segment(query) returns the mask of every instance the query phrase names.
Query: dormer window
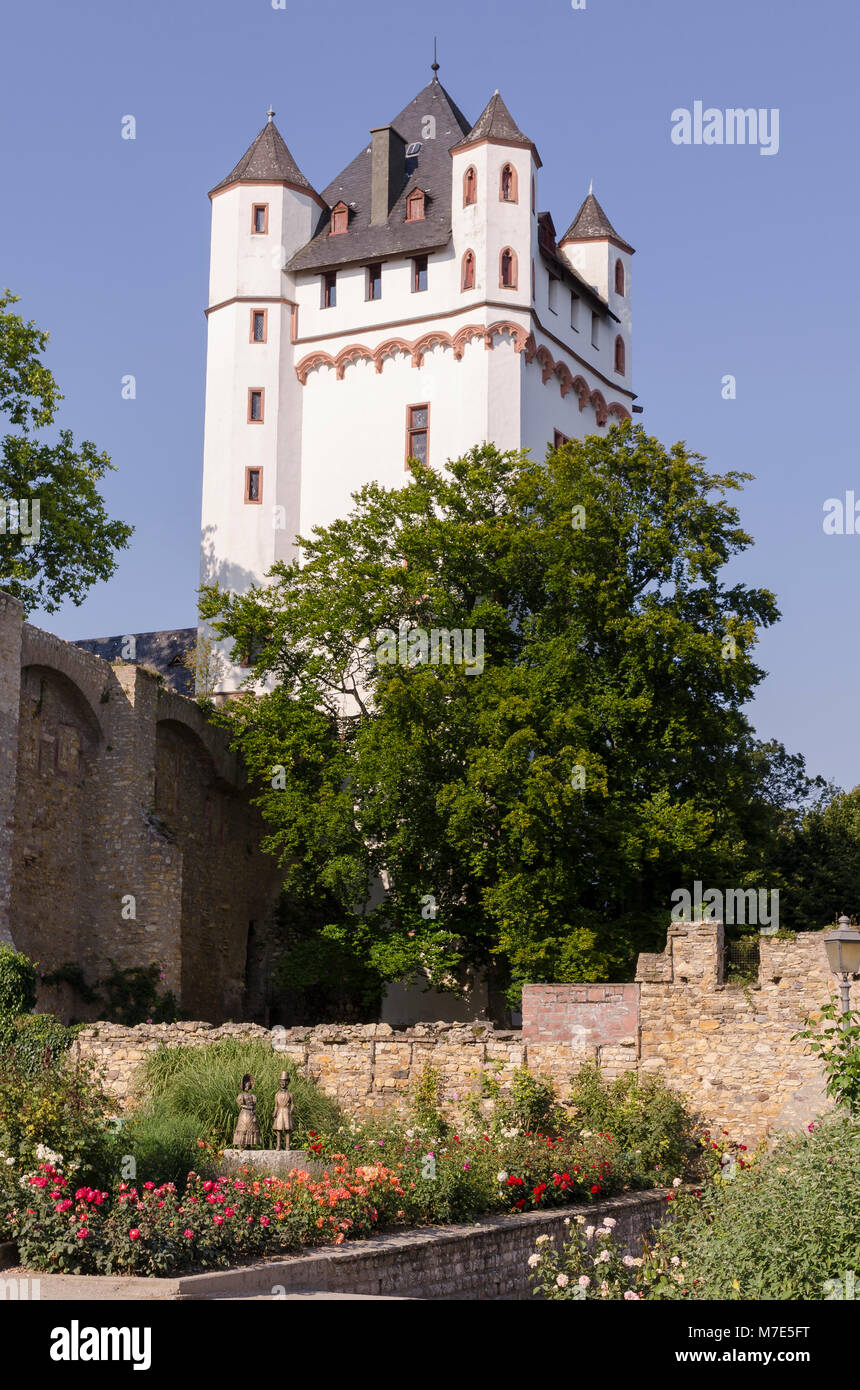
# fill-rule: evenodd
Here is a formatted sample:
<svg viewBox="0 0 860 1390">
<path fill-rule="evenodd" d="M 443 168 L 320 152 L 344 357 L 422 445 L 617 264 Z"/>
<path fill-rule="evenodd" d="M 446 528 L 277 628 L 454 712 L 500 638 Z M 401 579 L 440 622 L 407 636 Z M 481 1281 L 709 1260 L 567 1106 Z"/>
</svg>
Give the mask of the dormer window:
<svg viewBox="0 0 860 1390">
<path fill-rule="evenodd" d="M 332 210 L 331 218 L 330 235 L 334 235 L 345 234 L 348 230 L 348 207 L 344 202 L 340 202 Z"/>
<path fill-rule="evenodd" d="M 509 163 L 504 165 L 501 172 L 500 185 L 500 201 L 514 202 L 518 202 L 517 187 L 517 177 L 515 167 Z"/>
<path fill-rule="evenodd" d="M 477 173 L 474 166 L 470 166 L 466 171 L 464 175 L 463 186 L 463 207 L 477 203 Z"/>
<path fill-rule="evenodd" d="M 425 219 L 425 195 L 422 190 L 417 189 L 408 195 L 406 206 L 406 221 L 416 221 Z"/>
</svg>

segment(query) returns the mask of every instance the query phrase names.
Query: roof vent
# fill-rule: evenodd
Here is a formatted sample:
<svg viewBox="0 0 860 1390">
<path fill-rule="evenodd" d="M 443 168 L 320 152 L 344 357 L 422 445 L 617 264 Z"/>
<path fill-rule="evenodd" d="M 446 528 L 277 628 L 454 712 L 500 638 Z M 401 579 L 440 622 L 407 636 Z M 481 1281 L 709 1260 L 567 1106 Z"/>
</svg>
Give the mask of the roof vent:
<svg viewBox="0 0 860 1390">
<path fill-rule="evenodd" d="M 422 142 L 411 142 L 406 151 L 406 157 L 408 158 L 417 157 L 420 153 L 422 146 Z"/>
</svg>

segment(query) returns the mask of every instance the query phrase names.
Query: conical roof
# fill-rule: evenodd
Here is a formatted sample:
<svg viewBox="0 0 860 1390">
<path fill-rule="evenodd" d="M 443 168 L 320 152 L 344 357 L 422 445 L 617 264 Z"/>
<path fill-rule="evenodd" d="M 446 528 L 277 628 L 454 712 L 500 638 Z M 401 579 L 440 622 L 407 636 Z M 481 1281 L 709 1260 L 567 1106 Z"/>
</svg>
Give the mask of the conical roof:
<svg viewBox="0 0 860 1390">
<path fill-rule="evenodd" d="M 319 196 L 301 171 L 271 117 L 232 171 L 211 192 L 217 192 L 234 183 L 247 182 L 282 181 Z"/>
<path fill-rule="evenodd" d="M 460 148 L 485 140 L 491 140 L 509 144 L 525 146 L 531 149 L 539 166 L 541 162 L 533 142 L 519 129 L 498 90 L 493 95 L 479 118 L 466 137 L 460 144 Z"/>
<path fill-rule="evenodd" d="M 590 190 L 571 225 L 560 240 L 560 245 L 569 240 L 612 240 L 631 253 L 633 249 L 620 236 L 614 228 L 592 190 Z"/>
</svg>

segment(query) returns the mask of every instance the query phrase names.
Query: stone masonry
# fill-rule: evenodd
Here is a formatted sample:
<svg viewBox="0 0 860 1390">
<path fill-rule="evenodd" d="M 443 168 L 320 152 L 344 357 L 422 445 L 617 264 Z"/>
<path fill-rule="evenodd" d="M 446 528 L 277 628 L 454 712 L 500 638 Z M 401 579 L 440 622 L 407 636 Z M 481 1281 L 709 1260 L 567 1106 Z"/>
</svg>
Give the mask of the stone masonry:
<svg viewBox="0 0 860 1390">
<path fill-rule="evenodd" d="M 213 1025 L 197 1022 L 127 1028 L 99 1022 L 79 1033 L 73 1056 L 92 1059 L 105 1069 L 109 1089 L 124 1103 L 133 1099 L 135 1075 L 146 1053 L 159 1045 L 204 1045 L 226 1035 L 264 1039 L 352 1114 L 406 1113 L 410 1089 L 428 1066 L 440 1072 L 445 1107 L 456 1116 L 466 1096 L 481 1096 L 483 1074 L 499 1079 L 504 1090 L 519 1066 L 551 1078 L 561 1100 L 583 1062 L 597 1063 L 608 1078 L 635 1070 L 644 1075 L 659 1073 L 674 1088 L 683 1092 L 711 1125 L 728 1129 L 733 1138 L 749 1144 L 777 1129 L 800 1129 L 826 1106 L 818 1060 L 791 1038 L 805 1018 L 829 998 L 832 986 L 820 933 L 799 934 L 792 939 L 762 938 L 759 980 L 748 986 L 725 985 L 723 927 L 717 922 L 672 925 L 664 953 L 641 956 L 635 985 L 527 985 L 523 995 L 523 1030 L 498 1031 L 484 1024 L 421 1024 L 397 1030 L 384 1023 L 266 1030 L 253 1024 Z M 854 1005 L 860 1004 L 860 990 L 854 984 Z"/>
<path fill-rule="evenodd" d="M 257 939 L 279 893 L 277 865 L 260 852 L 262 825 L 247 796 L 243 772 L 223 733 L 211 727 L 196 703 L 165 688 L 154 674 L 132 664 L 113 664 L 25 623 L 19 602 L 0 593 L 0 938 L 32 958 L 43 975 L 69 963 L 81 968 L 88 986 L 117 969 L 161 965 L 161 990 L 173 990 L 183 1009 L 217 1019 L 254 1012 L 245 987 L 250 939 Z M 39 992 L 38 1008 L 65 1016 L 87 1017 L 87 1003 L 66 984 Z"/>
</svg>

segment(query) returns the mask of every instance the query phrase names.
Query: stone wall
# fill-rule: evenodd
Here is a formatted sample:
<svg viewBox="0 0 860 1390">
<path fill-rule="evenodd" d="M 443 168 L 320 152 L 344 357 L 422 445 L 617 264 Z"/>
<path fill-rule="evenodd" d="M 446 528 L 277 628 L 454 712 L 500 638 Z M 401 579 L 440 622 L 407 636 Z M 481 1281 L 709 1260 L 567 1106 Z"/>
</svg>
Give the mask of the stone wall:
<svg viewBox="0 0 860 1390">
<path fill-rule="evenodd" d="M 0 593 L 0 936 L 36 961 L 43 975 L 71 962 L 80 967 L 89 986 L 117 969 L 161 964 L 161 989 L 174 991 L 183 1009 L 217 1019 L 254 1012 L 245 988 L 249 936 L 269 917 L 278 893 L 279 875 L 273 861 L 260 853 L 261 824 L 248 799 L 243 772 L 223 733 L 210 727 L 196 703 L 164 688 L 153 674 L 137 666 L 110 663 L 23 622 L 22 605 Z M 92 1006 L 66 986 L 41 989 L 37 1007 L 63 1016 L 92 1017 Z"/>
<path fill-rule="evenodd" d="M 791 939 L 761 936 L 759 979 L 748 986 L 724 984 L 724 933 L 722 923 L 708 921 L 670 926 L 665 952 L 658 955 L 641 955 L 638 964 L 640 1027 L 639 1067 L 645 1072 L 659 1072 L 670 1085 L 687 1093 L 712 1124 L 756 1138 L 773 1128 L 800 1128 L 826 1105 L 819 1061 L 791 1038 L 807 1015 L 820 1007 L 833 992 L 834 978 L 829 971 L 821 932 L 799 933 Z M 852 1007 L 860 1008 L 860 985 L 853 983 Z"/>
<path fill-rule="evenodd" d="M 136 1069 L 147 1052 L 161 1043 L 203 1045 L 225 1035 L 264 1038 L 351 1114 L 406 1113 L 410 1089 L 428 1066 L 441 1073 L 444 1105 L 456 1117 L 468 1096 L 481 1096 L 483 1075 L 499 1079 L 504 1090 L 519 1066 L 551 1078 L 561 1099 L 583 1062 L 596 1062 L 610 1078 L 631 1070 L 662 1075 L 671 1086 L 684 1092 L 710 1124 L 728 1129 L 734 1138 L 750 1144 L 775 1128 L 800 1128 L 826 1105 L 818 1060 L 791 1038 L 805 1016 L 826 1001 L 832 989 L 821 933 L 800 934 L 792 939 L 762 938 L 759 981 L 747 986 L 725 985 L 723 929 L 717 922 L 672 925 L 664 953 L 640 956 L 636 985 L 528 986 L 523 995 L 523 1030 L 498 1031 L 488 1025 L 422 1024 L 400 1029 L 380 1024 L 265 1029 L 251 1024 L 228 1024 L 219 1028 L 200 1022 L 128 1028 L 100 1023 L 80 1032 L 74 1053 L 104 1065 L 110 1088 L 124 1102 L 132 1093 Z M 860 992 L 854 984 L 854 1006 L 860 1005 Z"/>
</svg>

